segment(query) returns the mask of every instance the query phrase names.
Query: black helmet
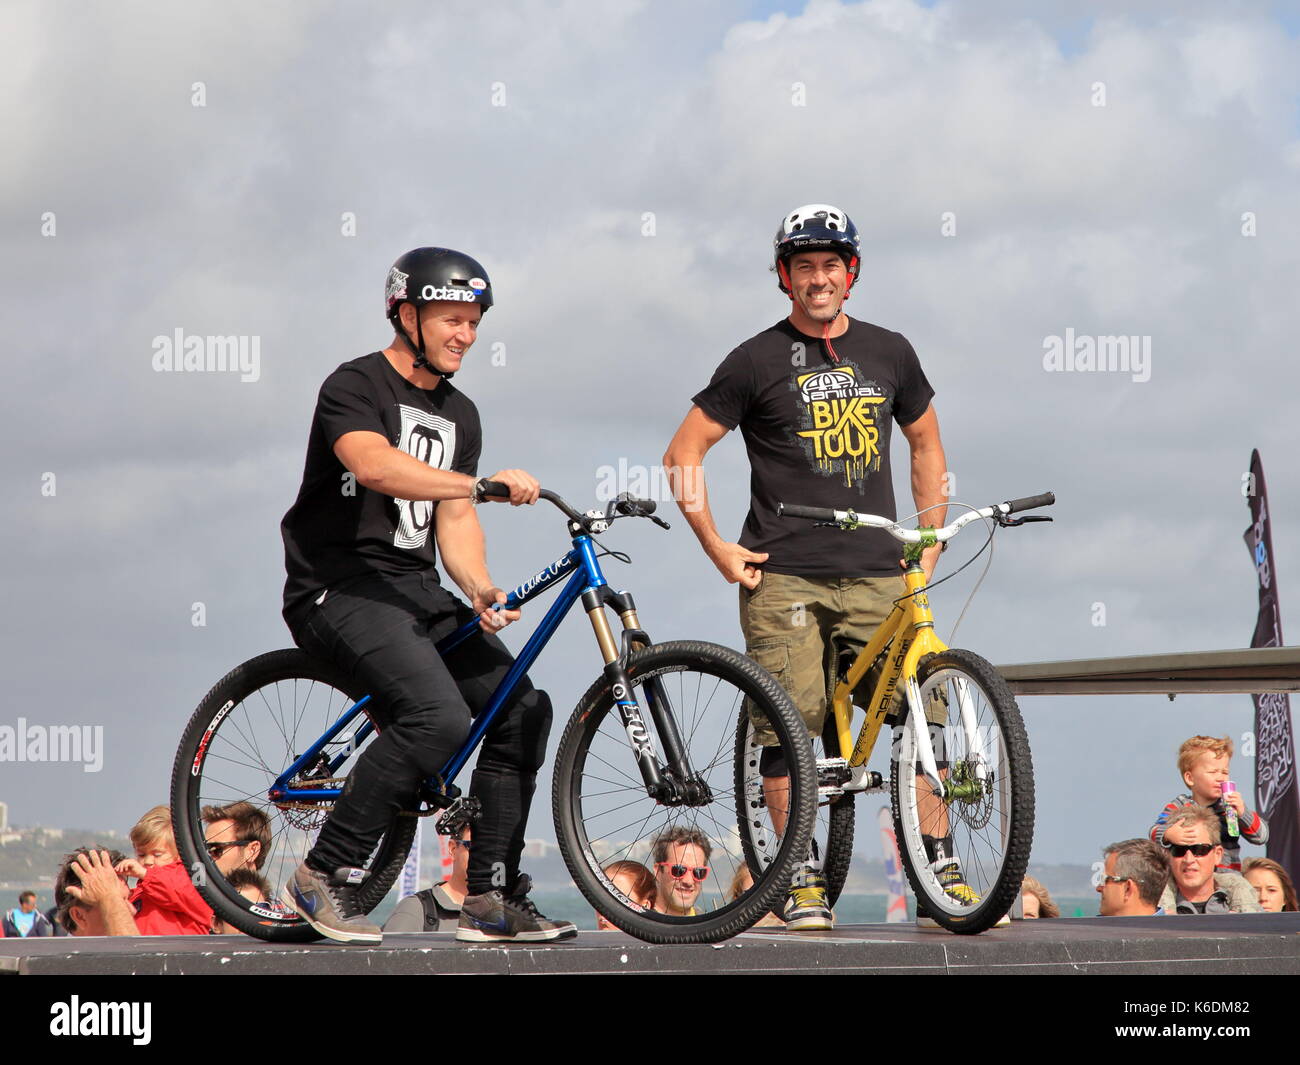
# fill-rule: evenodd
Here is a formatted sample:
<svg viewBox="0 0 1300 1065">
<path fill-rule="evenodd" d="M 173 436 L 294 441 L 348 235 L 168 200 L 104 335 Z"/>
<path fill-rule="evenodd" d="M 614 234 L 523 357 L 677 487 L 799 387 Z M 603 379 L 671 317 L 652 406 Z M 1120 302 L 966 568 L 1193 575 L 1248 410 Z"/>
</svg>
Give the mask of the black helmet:
<svg viewBox="0 0 1300 1065">
<path fill-rule="evenodd" d="M 449 249 L 434 247 L 423 247 L 409 251 L 397 259 L 389 271 L 386 286 L 386 315 L 396 330 L 404 335 L 415 356 L 415 368 L 425 368 L 446 379 L 454 375 L 438 370 L 429 364 L 426 357 L 423 338 L 418 329 L 415 340 L 406 335 L 400 324 L 399 315 L 401 303 L 410 303 L 417 308 L 437 300 L 480 304 L 484 314 L 493 303 L 491 283 L 482 265 L 468 255 Z"/>
<path fill-rule="evenodd" d="M 493 303 L 491 283 L 482 265 L 468 255 L 449 249 L 433 247 L 422 247 L 407 252 L 394 263 L 388 274 L 386 289 L 386 316 L 395 322 L 401 304 L 407 301 L 418 308 L 430 302 L 445 300 L 478 303 L 486 311 Z"/>
<path fill-rule="evenodd" d="M 784 218 L 774 239 L 774 260 L 781 290 L 791 295 L 790 281 L 787 262 L 790 257 L 804 251 L 828 250 L 837 253 L 844 259 L 849 276 L 845 295 L 858 277 L 860 266 L 859 250 L 860 240 L 857 229 L 845 213 L 834 206 L 823 204 L 811 204 L 797 208 Z"/>
</svg>

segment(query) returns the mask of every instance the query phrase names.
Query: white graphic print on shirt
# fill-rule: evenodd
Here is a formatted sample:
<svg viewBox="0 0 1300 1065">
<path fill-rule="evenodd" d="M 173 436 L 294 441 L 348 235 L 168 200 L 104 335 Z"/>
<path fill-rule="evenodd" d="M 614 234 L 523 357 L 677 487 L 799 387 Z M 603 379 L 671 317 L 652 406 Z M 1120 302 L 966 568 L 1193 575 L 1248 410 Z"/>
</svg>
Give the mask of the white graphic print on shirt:
<svg viewBox="0 0 1300 1065">
<path fill-rule="evenodd" d="M 401 416 L 400 438 L 397 447 L 434 468 L 449 469 L 455 456 L 456 427 L 454 423 L 437 415 L 405 405 L 399 405 Z M 395 499 L 399 510 L 400 520 L 394 539 L 394 546 L 407 549 L 418 549 L 427 544 L 434 506 L 433 501 L 414 501 Z"/>
</svg>

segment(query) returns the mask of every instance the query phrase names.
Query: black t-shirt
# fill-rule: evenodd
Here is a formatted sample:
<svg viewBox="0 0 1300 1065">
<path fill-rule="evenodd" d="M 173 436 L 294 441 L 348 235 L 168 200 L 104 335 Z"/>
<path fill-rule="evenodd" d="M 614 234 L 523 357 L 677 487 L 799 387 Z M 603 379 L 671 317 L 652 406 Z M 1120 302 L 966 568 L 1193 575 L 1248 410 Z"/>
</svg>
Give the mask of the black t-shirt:
<svg viewBox="0 0 1300 1065">
<path fill-rule="evenodd" d="M 381 434 L 395 446 L 434 467 L 476 476 L 481 446 L 481 426 L 476 406 L 445 379 L 432 391 L 412 385 L 390 365 L 381 351 L 342 364 L 321 386 L 310 434 L 302 483 L 297 500 L 284 517 L 281 527 L 288 575 L 284 595 L 285 614 L 343 580 L 369 572 L 396 574 L 429 568 L 435 564 L 434 502 L 397 500 L 359 485 L 334 454 L 333 445 L 345 432 L 367 431 Z"/>
<path fill-rule="evenodd" d="M 708 417 L 730 429 L 740 426 L 751 464 L 751 507 L 738 543 L 752 550 L 770 554 L 764 569 L 797 576 L 898 576 L 901 545 L 882 532 L 844 532 L 776 515 L 777 502 L 844 509 L 897 517 L 888 459 L 892 421 L 906 427 L 924 414 L 934 393 L 910 344 L 901 334 L 851 318 L 845 334 L 831 341 L 840 362 L 833 362 L 821 339 L 803 334 L 786 319 L 738 346 L 720 365 L 707 388 L 692 398 Z"/>
</svg>

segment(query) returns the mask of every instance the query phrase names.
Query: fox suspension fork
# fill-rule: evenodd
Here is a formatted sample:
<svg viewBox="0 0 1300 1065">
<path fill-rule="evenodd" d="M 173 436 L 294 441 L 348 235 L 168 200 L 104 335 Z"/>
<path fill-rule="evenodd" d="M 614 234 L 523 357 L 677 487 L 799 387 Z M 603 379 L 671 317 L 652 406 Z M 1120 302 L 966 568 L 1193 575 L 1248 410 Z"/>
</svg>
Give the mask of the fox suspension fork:
<svg viewBox="0 0 1300 1065">
<path fill-rule="evenodd" d="M 712 793 L 692 768 L 670 703 L 658 678 L 650 678 L 644 686 L 654 732 L 648 729 L 626 671 L 627 656 L 633 651 L 650 645 L 650 638 L 640 627 L 632 595 L 627 592 L 615 593 L 606 586 L 589 589 L 583 596 L 583 604 L 590 620 L 605 664 L 604 673 L 649 796 L 667 806 L 702 806 L 712 801 Z M 621 647 L 617 644 L 605 610 L 607 604 L 617 612 L 623 624 Z M 657 735 L 663 749 L 664 763 L 660 762 L 653 738 Z"/>
</svg>

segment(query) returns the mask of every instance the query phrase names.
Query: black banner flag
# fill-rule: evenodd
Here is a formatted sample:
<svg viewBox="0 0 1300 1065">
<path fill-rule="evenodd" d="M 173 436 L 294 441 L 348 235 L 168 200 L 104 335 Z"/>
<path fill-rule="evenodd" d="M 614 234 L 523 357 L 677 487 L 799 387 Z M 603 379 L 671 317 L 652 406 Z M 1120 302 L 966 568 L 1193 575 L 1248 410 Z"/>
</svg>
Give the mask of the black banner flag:
<svg viewBox="0 0 1300 1065">
<path fill-rule="evenodd" d="M 1296 764 L 1289 696 L 1281 692 L 1254 694 L 1255 710 L 1256 801 L 1258 810 L 1269 824 L 1268 856 L 1285 867 L 1294 881 L 1300 878 L 1300 803 L 1297 798 Z M 1277 584 L 1277 570 L 1273 554 L 1265 482 L 1258 450 L 1252 452 L 1249 477 L 1245 488 L 1253 522 L 1244 535 L 1259 579 L 1259 614 L 1250 647 L 1283 647 Z"/>
</svg>

